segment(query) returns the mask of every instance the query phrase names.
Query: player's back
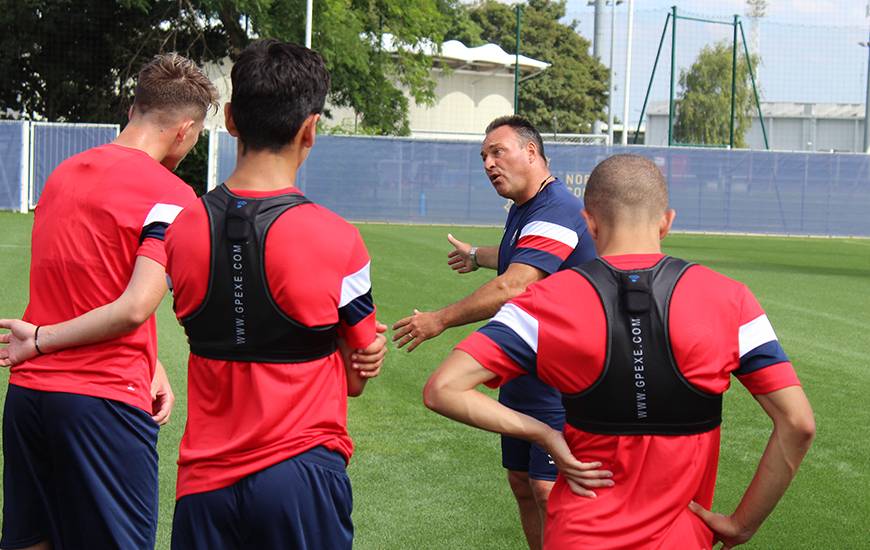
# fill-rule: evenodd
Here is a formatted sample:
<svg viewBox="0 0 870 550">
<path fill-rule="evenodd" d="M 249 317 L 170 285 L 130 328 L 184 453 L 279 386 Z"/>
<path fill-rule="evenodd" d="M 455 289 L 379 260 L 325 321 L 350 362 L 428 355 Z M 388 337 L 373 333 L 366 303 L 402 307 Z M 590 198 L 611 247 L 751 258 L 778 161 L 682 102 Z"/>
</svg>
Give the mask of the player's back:
<svg viewBox="0 0 870 550">
<path fill-rule="evenodd" d="M 555 549 L 581 547 L 609 549 L 638 548 L 708 547 L 712 536 L 701 520 L 687 508 L 692 499 L 708 508 L 712 502 L 718 461 L 720 431 L 718 426 L 687 435 L 646 435 L 636 426 L 591 432 L 603 408 L 596 404 L 605 401 L 621 419 L 625 410 L 644 411 L 643 419 L 652 417 L 650 395 L 661 396 L 650 384 L 678 377 L 693 387 L 689 391 L 711 395 L 723 394 L 729 386 L 732 373 L 753 394 L 766 393 L 799 383 L 760 305 L 745 285 L 697 264 L 688 268 L 676 284 L 669 302 L 668 335 L 678 374 L 668 364 L 637 362 L 636 347 L 627 362 L 614 362 L 604 369 L 609 349 L 625 339 L 608 342 L 608 327 L 601 296 L 589 279 L 572 270 L 564 270 L 530 286 L 526 293 L 509 302 L 490 322 L 457 348 L 471 354 L 482 365 L 500 376 L 493 384 L 502 384 L 528 372 L 536 372 L 540 379 L 573 399 L 589 399 L 597 405 L 589 413 L 575 407 L 564 428 L 565 439 L 578 460 L 602 463 L 602 467 L 613 472 L 614 486 L 596 490 L 598 496 L 595 500 L 574 495 L 560 476 L 548 500 L 547 547 Z M 630 254 L 603 258 L 614 268 L 625 271 L 650 269 L 663 259 L 662 254 Z M 642 338 L 644 356 L 655 357 Z M 638 380 L 643 380 L 644 392 L 639 392 Z"/>
<path fill-rule="evenodd" d="M 565 485 L 556 486 L 552 496 L 551 517 L 556 531 L 567 538 L 552 541 L 553 545 L 581 543 L 600 548 L 668 548 L 711 541 L 709 529 L 686 507 L 691 499 L 709 508 L 712 503 L 718 464 L 720 428 L 689 435 L 613 435 L 589 433 L 567 423 L 564 436 L 577 456 L 587 461 L 601 461 L 614 475 L 615 486 L 598 491 L 599 498 L 592 500 L 575 497 Z M 733 374 L 753 393 L 766 393 L 798 382 L 758 302 L 744 285 L 703 266 L 691 266 L 677 283 L 670 301 L 669 320 L 670 347 L 681 376 L 698 391 L 714 395 L 725 393 L 729 386 Z M 567 307 L 557 307 L 559 315 L 575 316 L 583 310 L 583 342 L 570 344 L 571 337 L 557 326 L 572 326 L 567 318 L 550 317 L 544 322 L 555 330 L 539 341 L 539 374 L 570 395 L 585 391 L 598 382 L 604 360 L 605 324 L 598 297 L 587 281 L 570 272 L 537 285 L 545 290 L 536 296 L 537 302 L 564 303 L 566 293 L 585 297 Z M 658 254 L 606 258 L 615 267 L 628 270 L 648 267 L 660 259 Z M 568 363 L 564 351 L 553 351 L 568 346 L 575 359 Z M 589 367 L 578 370 L 577 363 Z M 630 366 L 637 374 L 639 366 Z M 572 323 L 576 334 L 577 319 Z"/>
<path fill-rule="evenodd" d="M 77 316 L 115 300 L 127 286 L 137 255 L 145 255 L 164 263 L 162 232 L 177 212 L 196 196 L 186 184 L 141 150 L 106 143 L 65 160 L 49 177 L 36 209 L 33 228 L 30 280 L 30 300 L 24 318 L 37 325 L 57 323 Z M 150 407 L 150 380 L 157 348 L 153 320 L 127 335 L 105 343 L 71 349 L 35 358 L 13 369 L 11 382 L 34 389 L 71 392 L 119 400 L 143 408 Z"/>
<path fill-rule="evenodd" d="M 292 363 L 224 360 L 191 354 L 188 366 L 188 420 L 179 455 L 178 497 L 227 487 L 239 479 L 320 445 L 349 458 L 354 447 L 347 431 L 347 386 L 344 364 L 338 351 L 324 357 Z M 317 204 L 296 205 L 280 214 L 265 234 L 262 267 L 267 290 L 281 314 L 309 328 L 338 324 L 338 335 L 352 348 L 364 348 L 374 340 L 374 309 L 371 297 L 368 254 L 357 229 L 335 214 Z M 210 219 L 202 200 L 185 210 L 167 232 L 168 271 L 173 283 L 176 316 L 184 322 L 205 304 L 211 285 L 212 248 Z M 231 190 L 234 199 L 245 201 L 270 198 L 299 191 L 293 188 L 269 192 Z M 231 289 L 244 302 L 258 280 L 258 275 Z M 209 319 L 215 323 L 234 322 L 231 312 Z"/>
</svg>

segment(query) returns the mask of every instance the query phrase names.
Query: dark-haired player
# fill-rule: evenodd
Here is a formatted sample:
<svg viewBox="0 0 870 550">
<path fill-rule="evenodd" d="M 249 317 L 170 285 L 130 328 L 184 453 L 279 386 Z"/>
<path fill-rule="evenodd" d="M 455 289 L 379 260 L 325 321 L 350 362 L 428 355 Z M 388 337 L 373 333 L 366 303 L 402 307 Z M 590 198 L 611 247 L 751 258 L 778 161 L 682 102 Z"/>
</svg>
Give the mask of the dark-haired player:
<svg viewBox="0 0 870 550">
<path fill-rule="evenodd" d="M 529 439 L 549 449 L 562 472 L 550 496 L 545 536 L 546 548 L 710 548 L 719 539 L 727 549 L 749 540 L 783 495 L 810 445 L 815 430 L 812 410 L 762 308 L 747 287 L 707 268 L 662 255 L 660 245 L 674 220 L 663 175 L 650 160 L 634 155 L 616 155 L 596 166 L 587 183 L 584 214 L 601 259 L 553 275 L 506 304 L 490 323 L 461 343 L 430 379 L 425 391 L 426 405 L 447 416 L 489 430 Z M 722 398 L 733 374 L 750 391 L 773 422 L 773 430 L 754 477 L 734 513 L 729 516 L 711 513 L 718 461 Z M 562 392 L 567 414 L 564 435 L 531 418 L 505 408 L 474 389 L 480 384 L 496 386 L 532 371 Z M 612 472 L 612 481 L 597 477 L 587 469 L 599 468 Z"/>
<path fill-rule="evenodd" d="M 32 238 L 29 303 L 23 321 L 4 321 L 0 326 L 13 327 L 20 347 L 0 352 L 0 365 L 25 361 L 12 368 L 3 416 L 4 490 L 2 548 L 153 548 L 156 533 L 158 472 L 156 445 L 159 423 L 167 419 L 173 399 L 166 375 L 156 358 L 156 333 L 152 307 L 106 307 L 129 288 L 147 280 L 157 281 L 146 291 L 158 302 L 166 291 L 164 232 L 181 209 L 196 199 L 193 190 L 171 172 L 197 142 L 207 110 L 217 102 L 216 89 L 193 62 L 176 54 L 165 54 L 152 59 L 139 73 L 129 123 L 113 142 L 68 158 L 50 175 L 36 209 Z M 100 343 L 57 352 L 75 340 L 55 324 L 84 313 L 90 325 L 88 334 L 74 344 Z M 112 327 L 105 323 L 109 312 L 116 317 Z M 0 342 L 10 342 L 13 334 L 3 334 Z"/>
<path fill-rule="evenodd" d="M 331 80 L 320 55 L 308 48 L 267 39 L 246 47 L 232 68 L 232 98 L 225 108 L 227 130 L 238 139 L 237 166 L 226 182 L 181 213 L 167 234 L 168 272 L 174 285 L 176 315 L 185 328 L 191 348 L 188 370 L 188 421 L 181 445 L 172 545 L 176 549 L 254 548 L 348 549 L 352 547 L 351 488 L 344 468 L 354 448 L 347 431 L 347 396 L 361 395 L 367 378 L 377 374 L 386 340 L 376 332 L 369 257 L 358 230 L 334 213 L 307 200 L 295 186 L 297 172 L 315 144 L 316 127 Z M 339 346 L 367 350 L 374 358 L 367 371 L 352 367 L 358 359 L 343 359 Z"/>
<path fill-rule="evenodd" d="M 455 271 L 465 273 L 484 267 L 496 270 L 497 276 L 464 299 L 434 312 L 416 312 L 394 324 L 394 338 L 401 347 L 407 344 L 409 352 L 425 340 L 436 336 L 448 328 L 491 318 L 505 302 L 523 292 L 528 285 L 558 271 L 584 263 L 596 256 L 581 213 L 583 205 L 558 179 L 551 175 L 540 134 L 528 120 L 519 116 L 506 116 L 494 120 L 488 125 L 481 152 L 484 169 L 498 195 L 513 200 L 506 222 L 504 233 L 499 247 L 475 247 L 447 235 L 455 250 L 450 252 L 448 262 Z M 517 501 L 522 525 L 531 550 L 540 549 L 548 495 L 558 472 L 545 450 L 524 440 L 508 437 L 502 437 L 502 464 L 508 471 L 508 481 Z M 517 378 L 500 389 L 499 400 L 505 405 L 533 416 L 560 430 L 565 417 L 558 392 L 531 375 Z"/>
</svg>

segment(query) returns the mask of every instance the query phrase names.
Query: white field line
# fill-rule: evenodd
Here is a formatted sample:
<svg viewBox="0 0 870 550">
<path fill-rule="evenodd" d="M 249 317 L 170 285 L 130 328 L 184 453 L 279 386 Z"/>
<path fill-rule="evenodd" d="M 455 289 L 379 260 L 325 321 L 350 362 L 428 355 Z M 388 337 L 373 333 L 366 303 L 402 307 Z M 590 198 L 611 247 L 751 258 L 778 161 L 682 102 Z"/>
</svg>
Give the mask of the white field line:
<svg viewBox="0 0 870 550">
<path fill-rule="evenodd" d="M 844 324 L 853 328 L 864 330 L 866 327 L 866 323 L 857 320 L 853 318 L 837 315 L 813 309 L 805 308 L 788 302 L 784 302 L 766 297 L 765 302 L 781 308 L 793 311 L 807 316 L 819 318 Z"/>
</svg>

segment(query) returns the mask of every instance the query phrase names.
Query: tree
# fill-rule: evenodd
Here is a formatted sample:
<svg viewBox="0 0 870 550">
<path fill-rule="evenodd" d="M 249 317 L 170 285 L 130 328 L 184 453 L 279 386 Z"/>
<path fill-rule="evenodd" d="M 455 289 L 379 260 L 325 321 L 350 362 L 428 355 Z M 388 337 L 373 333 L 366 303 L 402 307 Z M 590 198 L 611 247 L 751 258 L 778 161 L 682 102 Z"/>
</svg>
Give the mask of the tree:
<svg viewBox="0 0 870 550">
<path fill-rule="evenodd" d="M 397 0 L 321 0 L 315 3 L 312 47 L 323 55 L 332 77 L 330 100 L 336 106 L 351 107 L 360 114 L 363 129 L 371 133 L 390 134 L 408 134 L 408 101 L 402 90 L 406 89 L 415 101 L 424 104 L 434 102 L 434 83 L 429 73 L 433 60 L 421 52 L 418 45 L 425 42 L 440 44 L 450 10 L 454 9 L 457 0 L 419 0 L 412 2 Z M 305 0 L 208 0 L 200 3 L 205 18 L 219 18 L 227 32 L 231 56 L 237 54 L 250 40 L 250 33 L 241 28 L 240 21 L 249 21 L 254 35 L 271 36 L 300 43 L 304 41 Z M 382 38 L 385 33 L 391 33 L 396 51 L 386 51 Z"/>
<path fill-rule="evenodd" d="M 732 48 L 730 42 L 723 41 L 703 47 L 691 69 L 681 71 L 679 82 L 681 89 L 676 105 L 675 140 L 681 143 L 702 144 L 728 144 L 730 128 L 732 63 Z M 734 146 L 738 148 L 745 147 L 744 136 L 751 123 L 751 114 L 754 104 L 754 97 L 748 68 L 744 55 L 739 55 L 736 74 L 736 92 L 734 130 Z M 758 60 L 753 56 L 752 63 L 756 67 Z"/>
<path fill-rule="evenodd" d="M 589 132 L 594 120 L 602 119 L 607 101 L 609 72 L 605 66 L 589 54 L 590 43 L 577 32 L 578 20 L 565 24 L 560 21 L 566 14 L 564 0 L 530 0 L 522 9 L 520 54 L 551 63 L 551 67 L 536 77 L 521 83 L 518 112 L 530 119 L 542 132 Z M 516 16 L 514 8 L 493 0 L 486 0 L 468 9 L 468 18 L 479 27 L 481 40 L 497 44 L 510 54 L 516 52 Z M 446 38 L 461 39 L 470 35 L 469 30 L 453 26 Z"/>
<path fill-rule="evenodd" d="M 122 122 L 132 93 L 132 75 L 148 58 L 162 51 L 177 50 L 200 62 L 235 56 L 256 36 L 304 42 L 305 0 L 116 0 L 0 0 L 0 20 L 7 31 L 0 38 L 0 110 L 8 115 L 51 120 Z M 440 44 L 448 20 L 459 0 L 320 0 L 315 3 L 313 47 L 322 54 L 332 75 L 331 101 L 334 105 L 351 107 L 361 114 L 363 127 L 373 133 L 407 133 L 407 102 L 403 88 L 420 104 L 434 101 L 434 82 L 429 73 L 433 60 L 416 47 L 425 42 Z M 381 40 L 384 33 L 392 33 L 397 52 L 386 51 Z"/>
<path fill-rule="evenodd" d="M 235 57 L 256 37 L 272 37 L 304 43 L 305 0 L 11 0 L 0 0 L 0 23 L 5 31 L 0 37 L 0 118 L 21 118 L 53 121 L 125 123 L 137 70 L 156 53 L 178 51 L 200 63 Z M 350 107 L 360 114 L 362 129 L 371 134 L 407 134 L 408 93 L 416 102 L 424 104 L 434 102 L 434 82 L 430 75 L 433 60 L 416 47 L 423 43 L 441 44 L 444 29 L 457 8 L 458 0 L 319 0 L 315 2 L 313 47 L 323 55 L 332 77 L 330 100 L 333 105 Z M 180 169 L 180 175 L 188 181 L 205 181 L 206 143 L 203 139 Z M 392 33 L 397 52 L 386 51 L 382 39 L 384 33 Z"/>
<path fill-rule="evenodd" d="M 146 60 L 160 51 L 177 49 L 198 60 L 205 59 L 209 50 L 217 48 L 221 55 L 219 32 L 178 7 L 179 2 L 171 0 L 106 2 L 102 0 L 1 0 L 0 5 L 0 25 L 6 30 L 0 38 L 0 112 L 8 116 L 60 121 L 121 123 L 125 121 L 135 73 Z M 172 23 L 161 28 L 163 22 Z"/>
</svg>

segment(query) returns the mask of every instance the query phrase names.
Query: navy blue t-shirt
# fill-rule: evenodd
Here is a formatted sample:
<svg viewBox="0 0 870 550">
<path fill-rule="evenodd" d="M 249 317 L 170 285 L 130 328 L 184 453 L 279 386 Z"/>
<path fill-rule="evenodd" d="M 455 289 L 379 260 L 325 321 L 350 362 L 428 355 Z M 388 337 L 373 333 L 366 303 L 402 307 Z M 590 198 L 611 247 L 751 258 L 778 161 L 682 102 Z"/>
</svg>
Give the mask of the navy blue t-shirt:
<svg viewBox="0 0 870 550">
<path fill-rule="evenodd" d="M 503 274 L 511 263 L 521 263 L 533 266 L 549 274 L 583 264 L 596 257 L 594 246 L 581 212 L 583 205 L 582 200 L 574 196 L 558 178 L 546 186 L 534 197 L 520 206 L 513 205 L 508 214 L 498 256 L 498 275 Z M 523 411 L 548 411 L 562 409 L 561 394 L 531 374 L 514 379 L 500 388 L 499 401 L 509 407 Z"/>
</svg>

